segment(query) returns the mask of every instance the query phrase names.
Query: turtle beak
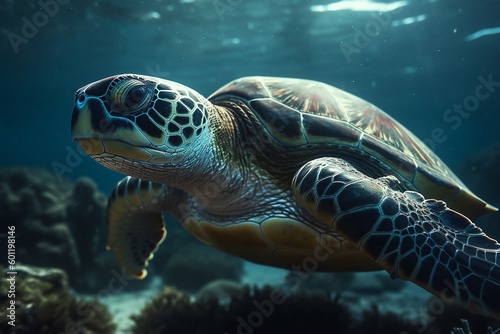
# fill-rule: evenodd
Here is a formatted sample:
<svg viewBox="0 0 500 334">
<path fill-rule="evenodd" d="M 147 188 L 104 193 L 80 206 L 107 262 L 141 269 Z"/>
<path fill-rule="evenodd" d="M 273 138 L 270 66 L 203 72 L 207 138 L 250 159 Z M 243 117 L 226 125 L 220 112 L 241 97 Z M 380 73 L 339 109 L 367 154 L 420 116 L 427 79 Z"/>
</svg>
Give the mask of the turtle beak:
<svg viewBox="0 0 500 334">
<path fill-rule="evenodd" d="M 77 96 L 77 100 L 73 111 L 71 125 L 71 131 L 72 141 L 79 138 L 100 137 L 111 130 L 103 126 L 107 119 L 108 115 L 102 102 L 95 98 L 90 98 L 85 95 L 85 93 L 81 93 Z"/>
<path fill-rule="evenodd" d="M 127 124 L 125 119 L 117 120 L 110 115 L 102 99 L 104 97 L 109 86 L 114 77 L 109 77 L 87 85 L 77 90 L 75 94 L 75 105 L 72 116 L 71 127 L 71 132 L 72 140 L 83 138 L 102 138 L 115 131 L 117 127 L 124 127 L 133 128 L 132 124 Z"/>
<path fill-rule="evenodd" d="M 99 125 L 104 123 L 102 122 L 96 122 L 96 116 L 99 115 L 103 116 L 107 114 L 102 102 L 97 99 L 88 99 L 84 92 L 77 92 L 76 101 L 72 116 L 71 125 L 71 136 L 73 141 L 77 140 L 82 149 L 89 155 L 99 154 L 104 152 L 104 148 L 101 140 L 100 139 L 106 131 L 98 131 L 102 129 L 107 130 Z"/>
<path fill-rule="evenodd" d="M 132 145 L 146 147 L 151 143 L 143 136 L 141 132 L 137 130 L 135 124 L 126 118 L 111 116 L 101 99 L 93 96 L 88 96 L 84 91 L 77 95 L 71 123 L 71 132 L 72 140 L 76 140 L 84 138 L 95 138 L 125 141 Z"/>
</svg>

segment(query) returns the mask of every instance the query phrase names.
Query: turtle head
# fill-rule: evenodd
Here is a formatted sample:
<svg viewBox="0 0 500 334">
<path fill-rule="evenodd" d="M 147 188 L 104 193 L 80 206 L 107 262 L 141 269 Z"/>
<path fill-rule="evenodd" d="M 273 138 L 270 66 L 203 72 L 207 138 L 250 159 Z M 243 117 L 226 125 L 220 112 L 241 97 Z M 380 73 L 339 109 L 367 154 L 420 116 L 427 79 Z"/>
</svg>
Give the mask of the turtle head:
<svg viewBox="0 0 500 334">
<path fill-rule="evenodd" d="M 148 170 L 154 170 L 154 167 L 184 169 L 196 166 L 203 157 L 210 144 L 207 112 L 210 108 L 214 108 L 208 100 L 193 90 L 177 83 L 153 77 L 128 74 L 106 78 L 83 87 L 76 92 L 74 108 L 71 125 L 72 139 L 77 140 L 83 150 L 98 162 L 114 170 L 136 177 L 145 179 L 144 168 L 147 164 Z"/>
</svg>

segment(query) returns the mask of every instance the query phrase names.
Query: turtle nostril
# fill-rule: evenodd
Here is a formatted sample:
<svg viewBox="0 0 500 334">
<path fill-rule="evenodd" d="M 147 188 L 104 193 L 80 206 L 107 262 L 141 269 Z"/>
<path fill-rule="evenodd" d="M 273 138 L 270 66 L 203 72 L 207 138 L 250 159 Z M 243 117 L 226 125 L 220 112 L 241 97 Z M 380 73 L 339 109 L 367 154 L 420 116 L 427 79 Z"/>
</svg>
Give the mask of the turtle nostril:
<svg viewBox="0 0 500 334">
<path fill-rule="evenodd" d="M 77 95 L 75 99 L 76 105 L 78 108 L 82 108 L 86 100 L 86 96 L 87 97 L 85 93 L 81 93 Z"/>
</svg>

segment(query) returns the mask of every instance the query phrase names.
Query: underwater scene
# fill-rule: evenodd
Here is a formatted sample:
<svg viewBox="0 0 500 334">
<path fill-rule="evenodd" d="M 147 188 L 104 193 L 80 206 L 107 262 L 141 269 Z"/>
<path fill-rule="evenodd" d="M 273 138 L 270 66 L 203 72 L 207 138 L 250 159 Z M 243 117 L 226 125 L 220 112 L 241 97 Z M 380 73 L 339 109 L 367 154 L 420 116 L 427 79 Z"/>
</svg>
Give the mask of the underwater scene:
<svg viewBox="0 0 500 334">
<path fill-rule="evenodd" d="M 0 108 L 0 270 L 0 333 L 44 334 L 81 333 L 154 334 L 371 333 L 418 334 L 500 333 L 500 197 L 500 5 L 499 1 L 431 0 L 159 0 L 151 1 L 1 0 L 0 5 Z"/>
</svg>

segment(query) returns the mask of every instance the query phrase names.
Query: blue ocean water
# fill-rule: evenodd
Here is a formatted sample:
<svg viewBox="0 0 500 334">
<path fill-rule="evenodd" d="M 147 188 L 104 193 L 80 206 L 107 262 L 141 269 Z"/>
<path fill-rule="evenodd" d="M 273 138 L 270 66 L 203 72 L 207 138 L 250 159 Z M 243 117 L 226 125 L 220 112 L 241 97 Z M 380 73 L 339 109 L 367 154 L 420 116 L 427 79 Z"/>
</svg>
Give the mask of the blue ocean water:
<svg viewBox="0 0 500 334">
<path fill-rule="evenodd" d="M 232 0 L 122 1 L 112 0 L 81 2 L 66 0 L 15 1 L 3 0 L 0 4 L 0 83 L 0 136 L 1 148 L 0 167 L 13 165 L 44 166 L 57 175 L 75 180 L 83 176 L 90 176 L 104 193 L 108 193 L 123 176 L 99 165 L 86 155 L 70 137 L 70 123 L 75 91 L 86 84 L 114 74 L 133 73 L 156 76 L 179 82 L 207 96 L 228 82 L 241 76 L 256 75 L 302 78 L 321 81 L 355 94 L 379 106 L 427 143 L 453 170 L 458 171 L 467 157 L 500 141 L 500 5 L 499 1 L 433 0 L 370 1 L 366 0 L 310 0 Z"/>
<path fill-rule="evenodd" d="M 0 61 L 2 118 L 0 122 L 0 136 L 3 143 L 1 165 L 23 164 L 51 166 L 55 161 L 68 166 L 62 175 L 74 179 L 86 174 L 97 180 L 102 190 L 109 191 L 120 176 L 99 166 L 84 155 L 71 156 L 78 146 L 70 140 L 69 128 L 75 90 L 88 83 L 113 74 L 124 73 L 149 74 L 180 82 L 207 95 L 231 80 L 245 75 L 261 75 L 306 78 L 325 82 L 353 93 L 379 106 L 427 142 L 446 163 L 456 168 L 468 154 L 498 140 L 500 88 L 496 83 L 483 99 L 474 99 L 476 87 L 482 83 L 480 78 L 500 83 L 500 32 L 499 3 L 495 1 L 472 2 L 459 0 L 403 1 L 304 1 L 190 0 L 168 1 L 96 1 L 83 3 L 62 0 L 50 7 L 50 1 L 3 1 L 0 7 L 2 36 Z M 454 104 L 465 104 L 467 109 L 461 114 L 453 110 Z"/>
</svg>

